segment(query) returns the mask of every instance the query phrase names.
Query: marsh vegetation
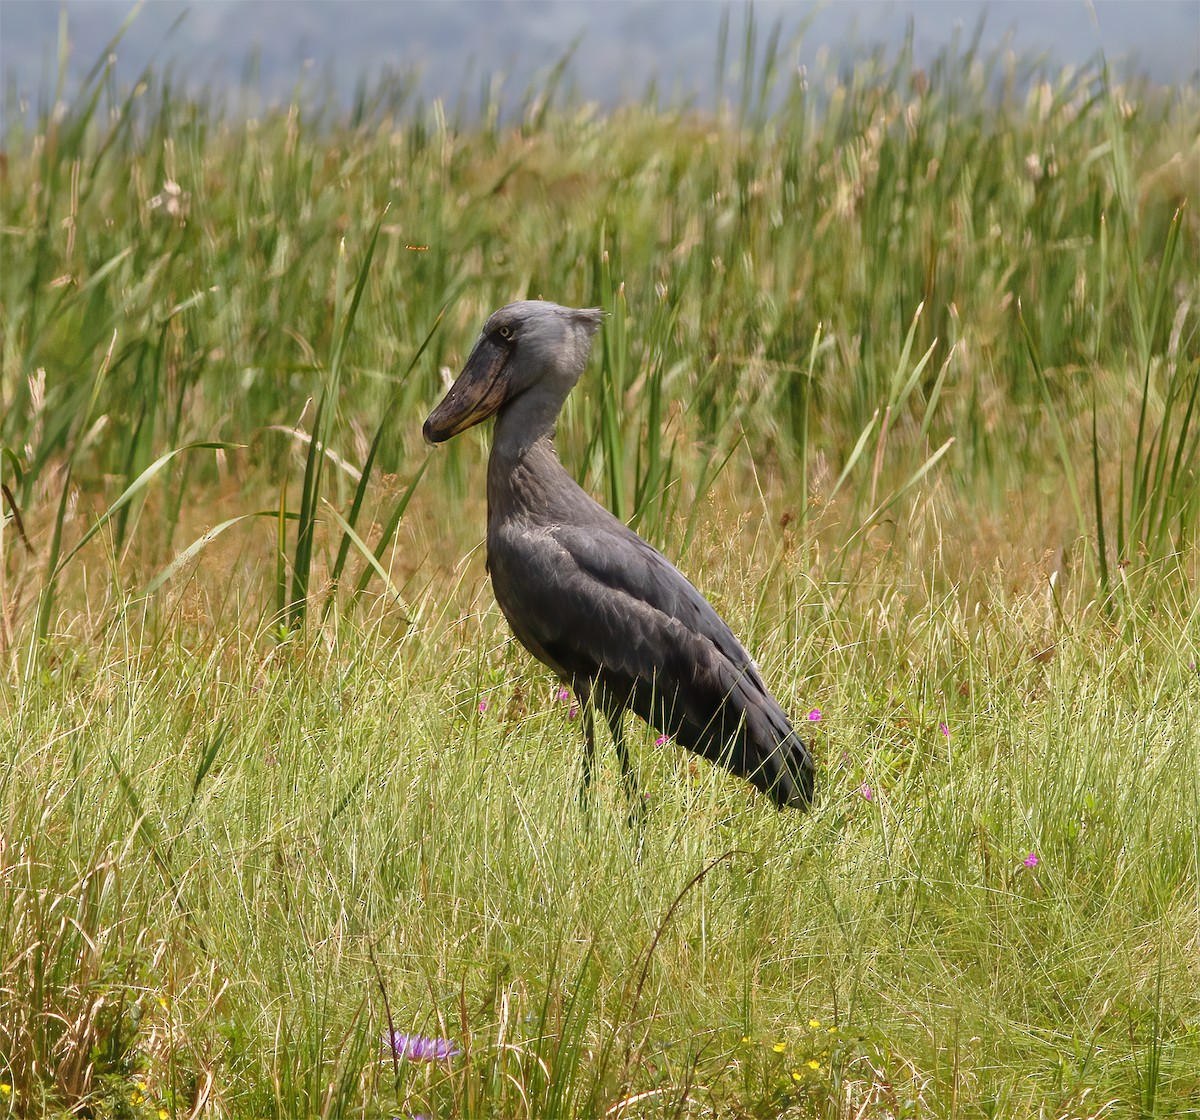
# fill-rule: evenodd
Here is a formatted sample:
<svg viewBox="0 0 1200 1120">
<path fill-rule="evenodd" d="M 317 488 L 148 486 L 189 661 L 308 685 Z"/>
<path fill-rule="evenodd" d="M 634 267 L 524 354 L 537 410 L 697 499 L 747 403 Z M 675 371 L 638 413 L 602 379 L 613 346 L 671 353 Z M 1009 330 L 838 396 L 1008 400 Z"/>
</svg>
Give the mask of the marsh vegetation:
<svg viewBox="0 0 1200 1120">
<path fill-rule="evenodd" d="M 1116 88 L 1100 67 L 1058 77 L 960 43 L 922 72 L 901 52 L 842 73 L 786 73 L 776 41 L 751 31 L 738 51 L 743 82 L 719 112 L 632 105 L 606 116 L 557 93 L 553 78 L 510 120 L 486 99 L 472 115 L 407 102 L 402 86 L 366 91 L 348 116 L 309 97 L 251 118 L 227 95 L 186 98 L 159 72 L 122 91 L 99 68 L 75 98 L 8 125 L 2 184 L 0 698 L 0 1116 L 895 1117 L 1183 1115 L 1200 1096 L 1200 612 L 1199 603 L 1197 91 Z M 780 813 L 738 781 L 630 728 L 650 811 L 644 831 L 627 829 L 614 765 L 587 824 L 575 809 L 580 734 L 557 685 L 509 637 L 482 570 L 484 430 L 430 454 L 419 427 L 493 307 L 528 295 L 610 312 L 558 434 L 567 469 L 681 567 L 729 619 L 815 747 L 819 796 L 810 814 Z"/>
</svg>

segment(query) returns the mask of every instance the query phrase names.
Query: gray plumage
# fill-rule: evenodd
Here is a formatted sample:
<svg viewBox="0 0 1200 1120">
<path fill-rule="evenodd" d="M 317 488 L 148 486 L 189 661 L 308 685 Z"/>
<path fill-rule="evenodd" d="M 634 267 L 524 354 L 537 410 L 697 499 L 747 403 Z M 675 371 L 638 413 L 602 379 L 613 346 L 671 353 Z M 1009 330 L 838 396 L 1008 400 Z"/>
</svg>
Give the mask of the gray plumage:
<svg viewBox="0 0 1200 1120">
<path fill-rule="evenodd" d="M 517 639 L 574 690 L 583 709 L 585 740 L 583 791 L 586 795 L 594 758 L 593 704 L 610 723 L 628 794 L 638 808 L 636 782 L 624 742 L 622 717 L 627 708 L 683 746 L 745 778 L 781 807 L 807 808 L 813 792 L 813 759 L 763 682 L 756 665 L 710 604 L 669 561 L 590 497 L 572 479 L 559 462 L 553 442 L 556 419 L 569 392 L 583 372 L 602 313 L 527 300 L 505 306 L 490 316 L 461 374 L 423 426 L 426 441 L 438 443 L 495 414 L 496 422 L 488 469 L 487 558 L 495 596 Z"/>
</svg>

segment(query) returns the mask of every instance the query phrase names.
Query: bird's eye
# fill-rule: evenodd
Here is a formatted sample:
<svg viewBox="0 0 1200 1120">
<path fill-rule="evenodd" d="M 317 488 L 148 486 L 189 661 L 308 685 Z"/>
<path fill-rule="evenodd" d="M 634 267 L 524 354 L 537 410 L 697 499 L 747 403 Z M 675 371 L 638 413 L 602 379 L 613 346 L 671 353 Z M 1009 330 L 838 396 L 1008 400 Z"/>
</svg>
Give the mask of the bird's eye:
<svg viewBox="0 0 1200 1120">
<path fill-rule="evenodd" d="M 498 327 L 498 333 L 501 338 L 507 340 L 511 340 L 513 336 L 513 329 L 506 325 Z"/>
</svg>

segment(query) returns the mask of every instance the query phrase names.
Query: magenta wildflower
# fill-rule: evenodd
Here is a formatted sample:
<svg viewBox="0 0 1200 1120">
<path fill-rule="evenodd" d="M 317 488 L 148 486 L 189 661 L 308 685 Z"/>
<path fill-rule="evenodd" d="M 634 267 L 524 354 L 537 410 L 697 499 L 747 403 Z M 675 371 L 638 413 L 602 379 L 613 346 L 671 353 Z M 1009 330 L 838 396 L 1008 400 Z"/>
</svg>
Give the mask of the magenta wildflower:
<svg viewBox="0 0 1200 1120">
<path fill-rule="evenodd" d="M 860 786 L 858 791 L 865 800 L 869 802 L 873 800 L 874 794 L 871 786 L 864 781 Z"/>
<path fill-rule="evenodd" d="M 561 702 L 569 700 L 570 696 L 570 691 L 566 688 L 561 688 L 556 694 L 556 699 Z"/>
<path fill-rule="evenodd" d="M 1031 851 L 1023 861 L 1024 865 L 1028 868 L 1033 868 L 1037 866 L 1039 862 L 1039 858 L 1034 851 Z"/>
<path fill-rule="evenodd" d="M 579 715 L 579 709 L 577 705 L 572 704 L 570 707 L 567 715 L 569 720 L 574 720 Z"/>
<path fill-rule="evenodd" d="M 813 722 L 821 720 L 822 714 L 819 708 L 814 708 L 808 713 L 807 718 L 808 720 Z"/>
<path fill-rule="evenodd" d="M 488 701 L 485 699 L 480 699 L 478 706 L 478 710 L 481 714 L 485 713 L 488 707 Z"/>
<path fill-rule="evenodd" d="M 655 741 L 655 746 L 661 746 L 670 742 L 671 740 L 670 736 L 663 734 L 658 737 Z"/>
<path fill-rule="evenodd" d="M 447 1060 L 463 1053 L 451 1040 L 440 1038 L 431 1038 L 416 1034 L 407 1034 L 387 1030 L 382 1037 L 383 1047 L 389 1048 L 396 1058 L 416 1062 L 436 1061 Z"/>
<path fill-rule="evenodd" d="M 939 724 L 939 730 L 945 737 L 950 738 L 950 730 L 948 726 L 944 721 Z"/>
</svg>

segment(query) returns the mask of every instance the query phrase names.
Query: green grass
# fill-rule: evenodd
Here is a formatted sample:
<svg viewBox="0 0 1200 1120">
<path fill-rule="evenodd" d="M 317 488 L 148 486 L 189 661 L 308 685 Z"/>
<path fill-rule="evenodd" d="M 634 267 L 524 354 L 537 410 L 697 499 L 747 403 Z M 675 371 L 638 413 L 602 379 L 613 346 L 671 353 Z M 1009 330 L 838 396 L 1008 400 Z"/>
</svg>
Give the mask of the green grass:
<svg viewBox="0 0 1200 1120">
<path fill-rule="evenodd" d="M 510 126 L 488 104 L 475 125 L 381 87 L 346 122 L 313 97 L 245 122 L 213 95 L 188 101 L 156 73 L 125 95 L 100 72 L 63 113 L 8 125 L 0 306 L 0 1117 L 593 1117 L 1162 1117 L 1194 1114 L 1200 1094 L 1200 803 L 1198 291 L 1197 91 L 1113 88 L 1098 68 L 1022 88 L 1026 65 L 951 50 L 925 73 L 900 56 L 796 77 L 747 36 L 741 101 L 721 118 L 632 106 L 607 117 L 542 90 Z M 568 468 L 679 563 L 727 617 L 816 747 L 820 800 L 810 815 L 779 814 L 742 784 L 637 730 L 633 737 L 650 814 L 644 833 L 629 830 L 611 757 L 591 819 L 575 807 L 580 734 L 547 674 L 514 644 L 491 598 L 481 558 L 484 431 L 429 456 L 419 426 L 491 308 L 529 294 L 612 312 L 559 431 Z M 388 1027 L 453 1039 L 463 1054 L 435 1065 L 380 1060 Z"/>
</svg>

